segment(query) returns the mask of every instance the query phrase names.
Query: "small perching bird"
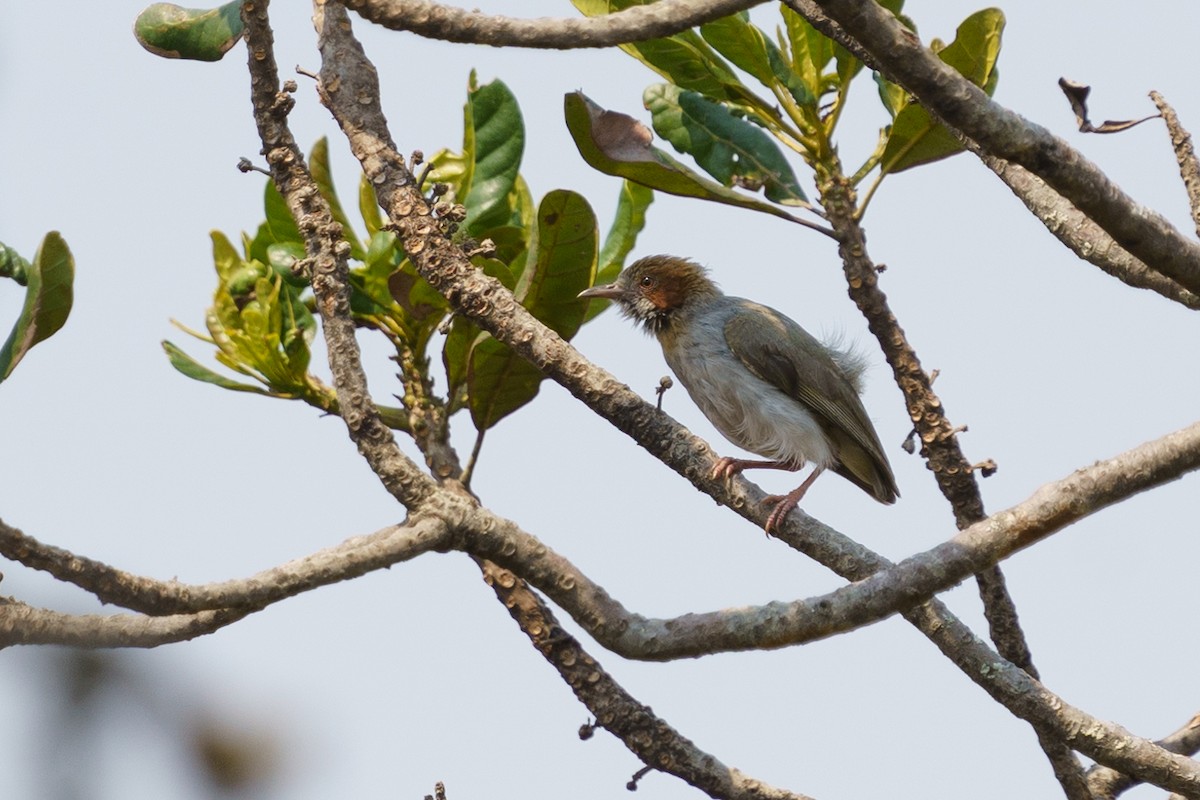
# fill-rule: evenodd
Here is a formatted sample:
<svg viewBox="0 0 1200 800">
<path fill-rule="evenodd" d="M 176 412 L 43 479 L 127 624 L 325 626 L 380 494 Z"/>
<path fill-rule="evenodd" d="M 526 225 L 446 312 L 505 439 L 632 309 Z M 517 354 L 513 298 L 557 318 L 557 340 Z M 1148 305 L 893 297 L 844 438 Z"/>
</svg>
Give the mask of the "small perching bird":
<svg viewBox="0 0 1200 800">
<path fill-rule="evenodd" d="M 768 532 L 775 531 L 821 473 L 828 468 L 851 481 L 881 503 L 892 504 L 900 494 L 877 434 L 859 398 L 864 363 L 860 357 L 822 343 L 778 311 L 742 298 L 724 295 L 699 264 L 683 258 L 656 254 L 639 260 L 622 272 L 615 283 L 586 290 L 579 297 L 611 299 L 629 317 L 658 339 L 667 363 L 703 413 L 729 441 L 768 460 L 718 459 L 711 476 L 728 479 L 747 468 L 769 468 L 795 471 L 812 462 L 814 470 L 793 492 L 767 499 L 775 505 L 764 526 Z"/>
</svg>

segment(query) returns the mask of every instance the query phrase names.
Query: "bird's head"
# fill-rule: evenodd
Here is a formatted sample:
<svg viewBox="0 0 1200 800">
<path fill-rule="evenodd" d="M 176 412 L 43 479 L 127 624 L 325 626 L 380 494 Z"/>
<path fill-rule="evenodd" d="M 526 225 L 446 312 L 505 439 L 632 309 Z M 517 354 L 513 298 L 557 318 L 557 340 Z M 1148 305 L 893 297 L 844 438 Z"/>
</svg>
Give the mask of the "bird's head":
<svg viewBox="0 0 1200 800">
<path fill-rule="evenodd" d="M 665 255 L 656 255 L 640 259 L 625 269 L 614 283 L 590 288 L 580 293 L 579 298 L 599 298 L 614 300 L 624 315 L 642 324 L 648 332 L 656 334 L 664 330 L 677 313 L 721 295 L 720 291 L 702 266 L 688 259 Z"/>
</svg>

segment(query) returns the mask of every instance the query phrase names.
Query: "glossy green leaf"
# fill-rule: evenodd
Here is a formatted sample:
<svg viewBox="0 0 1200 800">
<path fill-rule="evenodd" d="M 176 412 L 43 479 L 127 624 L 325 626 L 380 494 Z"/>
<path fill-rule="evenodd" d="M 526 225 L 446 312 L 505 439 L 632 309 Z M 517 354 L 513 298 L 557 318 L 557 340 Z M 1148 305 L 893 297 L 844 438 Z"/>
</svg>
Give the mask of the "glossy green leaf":
<svg viewBox="0 0 1200 800">
<path fill-rule="evenodd" d="M 760 128 L 733 114 L 724 106 L 694 92 L 683 91 L 671 84 L 654 84 L 645 90 L 642 101 L 651 113 L 655 131 L 679 151 L 691 155 L 701 167 L 725 186 L 735 185 L 756 190 L 761 187 L 768 199 L 787 205 L 805 205 L 806 199 L 793 171 L 775 140 Z"/>
<path fill-rule="evenodd" d="M 516 184 L 524 146 L 524 129 L 522 117 L 515 97 L 503 82 L 496 80 L 470 92 L 468 101 L 474 140 L 473 165 L 470 187 L 461 202 L 468 209 L 464 227 L 471 235 L 482 235 L 492 228 L 511 224 L 516 201 L 511 196 Z"/>
<path fill-rule="evenodd" d="M 49 232 L 43 239 L 33 259 L 25 269 L 25 297 L 22 309 L 8 337 L 0 349 L 0 381 L 5 380 L 30 349 L 56 332 L 65 324 L 73 303 L 74 259 L 66 243 L 58 232 Z"/>
<path fill-rule="evenodd" d="M 229 390 L 247 392 L 259 394 L 270 394 L 264 387 L 237 382 L 203 366 L 190 357 L 180 347 L 165 339 L 161 344 L 172 366 L 182 374 L 195 380 L 215 385 Z"/>
<path fill-rule="evenodd" d="M 647 187 L 675 195 L 698 198 L 763 212 L 794 222 L 801 221 L 782 209 L 761 200 L 736 192 L 692 171 L 661 150 L 652 146 L 653 136 L 650 130 L 628 115 L 602 109 L 579 91 L 564 95 L 564 110 L 567 126 L 581 155 L 588 164 L 599 171 L 627 179 Z"/>
<path fill-rule="evenodd" d="M 360 176 L 358 197 L 359 201 L 359 209 L 367 230 L 368 238 L 373 237 L 384 228 L 384 221 L 375 191 L 364 173 Z"/>
<path fill-rule="evenodd" d="M 335 220 L 342 225 L 343 237 L 350 246 L 350 256 L 357 260 L 362 260 L 365 256 L 366 251 L 354 230 L 340 203 L 333 180 L 330 166 L 328 137 L 321 137 L 314 145 L 309 157 L 309 170 L 321 194 L 329 205 L 331 213 Z"/>
<path fill-rule="evenodd" d="M 523 259 L 528 247 L 528 239 L 530 226 L 522 227 L 515 225 L 508 225 L 492 229 L 487 232 L 487 238 L 491 240 L 495 248 L 494 257 L 509 265 L 515 274 L 519 274 L 523 266 Z"/>
<path fill-rule="evenodd" d="M 155 3 L 143 10 L 135 20 L 134 33 L 137 40 L 147 51 L 163 57 L 217 62 L 243 35 L 243 26 L 240 13 L 241 3 L 235 0 L 214 9 L 188 9 L 169 3 Z"/>
<path fill-rule="evenodd" d="M 964 148 L 953 135 L 931 117 L 925 109 L 915 103 L 908 103 L 896 114 L 881 162 L 881 169 L 884 174 L 896 173 L 912 167 L 938 160 L 960 152 Z M 938 56 L 990 95 L 994 92 L 999 75 L 995 67 L 999 54 L 1005 19 L 1000 9 L 990 8 L 972 14 L 958 27 L 956 39 L 938 52 Z"/>
</svg>

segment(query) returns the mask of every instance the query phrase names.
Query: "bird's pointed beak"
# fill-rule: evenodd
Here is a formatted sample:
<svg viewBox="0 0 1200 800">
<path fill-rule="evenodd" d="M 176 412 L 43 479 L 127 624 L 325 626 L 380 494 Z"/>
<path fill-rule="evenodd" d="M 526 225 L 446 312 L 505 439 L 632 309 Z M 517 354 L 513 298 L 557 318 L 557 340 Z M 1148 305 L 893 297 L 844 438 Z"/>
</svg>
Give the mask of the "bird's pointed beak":
<svg viewBox="0 0 1200 800">
<path fill-rule="evenodd" d="M 594 286 L 579 293 L 576 298 L 594 298 L 614 300 L 618 299 L 623 296 L 623 291 L 615 284 Z"/>
</svg>

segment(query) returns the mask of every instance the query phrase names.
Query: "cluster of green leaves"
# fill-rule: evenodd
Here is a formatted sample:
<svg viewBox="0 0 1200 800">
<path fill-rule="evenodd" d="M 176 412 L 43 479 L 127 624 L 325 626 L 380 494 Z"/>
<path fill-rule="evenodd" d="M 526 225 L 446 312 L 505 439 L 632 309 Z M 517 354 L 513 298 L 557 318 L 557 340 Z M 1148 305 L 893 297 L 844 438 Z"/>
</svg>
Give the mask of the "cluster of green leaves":
<svg viewBox="0 0 1200 800">
<path fill-rule="evenodd" d="M 464 137 L 461 151 L 442 150 L 430 159 L 426 185 L 437 186 L 443 223 L 464 246 L 489 253 L 473 257 L 474 266 L 503 283 L 534 316 L 568 340 L 605 305 L 576 298 L 596 281 L 614 279 L 641 230 L 653 192 L 626 181 L 620 194 L 616 219 L 600 248 L 596 217 L 587 201 L 575 192 L 557 188 L 536 203 L 520 173 L 525 134 L 521 111 L 511 91 L 500 80 L 478 86 L 472 73 L 464 113 Z M 358 326 L 383 334 L 395 348 L 404 381 L 403 409 L 383 408 L 385 423 L 404 430 L 417 403 L 436 401 L 448 415 L 466 407 L 481 433 L 534 398 L 544 377 L 537 370 L 467 319 L 453 315 L 448 302 L 421 277 L 388 226 L 370 183 L 360 178 L 358 204 L 367 238 L 359 239 L 334 188 L 326 140 L 315 145 L 308 162 L 315 181 L 341 225 L 350 250 L 351 312 Z M 240 254 L 221 232 L 211 234 L 218 285 L 206 319 L 208 335 L 188 331 L 217 347 L 216 360 L 255 383 L 240 382 L 202 366 L 169 341 L 163 343 L 172 364 L 187 376 L 229 389 L 302 400 L 336 413 L 334 393 L 308 372 L 315 323 L 307 279 L 296 268 L 305 256 L 301 234 L 273 183 L 268 182 L 264 201 L 266 218 L 253 237 L 243 234 Z M 440 340 L 447 385 L 444 396 L 432 399 L 429 348 Z"/>
<path fill-rule="evenodd" d="M 565 111 L 568 126 L 584 159 L 597 169 L 671 193 L 741 206 L 795 220 L 780 206 L 805 206 L 806 201 L 786 152 L 798 154 L 820 179 L 842 173 L 833 135 L 846 104 L 850 87 L 864 66 L 856 57 L 812 27 L 803 17 L 781 3 L 781 21 L 772 37 L 750 21 L 747 11 L 665 38 L 625 45 L 621 48 L 667 80 L 646 88 L 642 102 L 650 112 L 654 131 L 681 153 L 689 155 L 711 180 L 691 170 L 652 145 L 652 134 L 631 117 L 601 108 L 579 93 L 567 95 Z M 853 173 L 852 182 L 859 183 L 878 168 L 878 178 L 958 153 L 962 146 L 901 89 L 876 74 L 881 99 L 892 121 L 881 132 L 878 146 Z M 999 75 L 995 67 L 1005 18 L 999 9 L 986 9 L 971 15 L 959 26 L 955 40 L 948 45 L 936 40 L 931 45 L 943 60 L 991 95 Z M 604 15 L 646 2 L 642 0 L 571 0 L 587 16 Z M 903 0 L 880 1 L 914 32 L 913 22 L 900 14 Z M 761 191 L 764 199 L 733 189 Z M 752 89 L 748 77 L 763 88 Z"/>
<path fill-rule="evenodd" d="M 74 258 L 59 232 L 49 232 L 43 239 L 32 261 L 26 260 L 14 250 L 0 243 L 0 277 L 9 278 L 26 289 L 22 309 L 7 338 L 0 348 L 0 383 L 9 376 L 23 357 L 32 347 L 55 333 L 65 324 L 73 303 Z"/>
</svg>

